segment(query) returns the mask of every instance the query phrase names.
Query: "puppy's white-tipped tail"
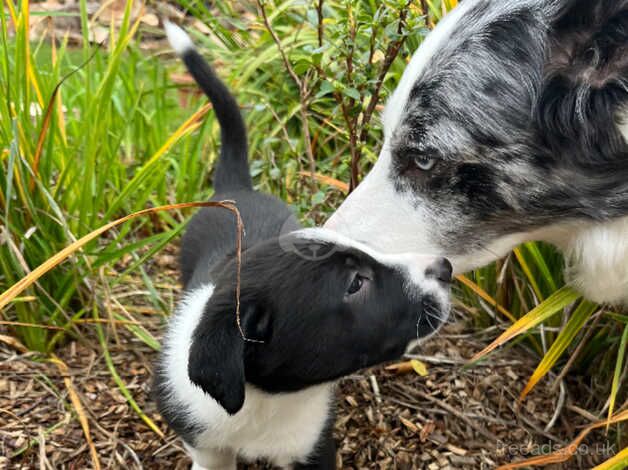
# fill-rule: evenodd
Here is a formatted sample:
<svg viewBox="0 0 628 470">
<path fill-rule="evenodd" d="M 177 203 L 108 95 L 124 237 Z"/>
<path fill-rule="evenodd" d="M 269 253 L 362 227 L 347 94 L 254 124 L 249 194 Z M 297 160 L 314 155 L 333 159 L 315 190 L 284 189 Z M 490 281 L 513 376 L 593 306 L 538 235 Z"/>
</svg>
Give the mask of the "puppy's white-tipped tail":
<svg viewBox="0 0 628 470">
<path fill-rule="evenodd" d="M 187 51 L 195 49 L 195 47 L 190 37 L 182 28 L 167 20 L 164 20 L 164 26 L 168 41 L 178 56 L 183 56 Z"/>
</svg>

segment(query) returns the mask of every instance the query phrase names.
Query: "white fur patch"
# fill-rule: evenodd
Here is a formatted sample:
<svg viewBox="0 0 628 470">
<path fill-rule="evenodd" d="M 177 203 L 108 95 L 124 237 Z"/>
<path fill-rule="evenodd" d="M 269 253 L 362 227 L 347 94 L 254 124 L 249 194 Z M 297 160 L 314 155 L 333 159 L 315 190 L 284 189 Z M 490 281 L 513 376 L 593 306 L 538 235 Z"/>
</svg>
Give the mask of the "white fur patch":
<svg viewBox="0 0 628 470">
<path fill-rule="evenodd" d="M 182 28 L 167 20 L 164 20 L 164 27 L 169 43 L 178 56 L 182 56 L 187 51 L 195 48 L 194 44 L 189 36 Z"/>
<path fill-rule="evenodd" d="M 628 217 L 601 224 L 592 224 L 584 227 L 574 233 L 566 243 L 564 249 L 567 266 L 565 271 L 568 281 L 589 299 L 599 303 L 622 304 L 628 306 Z"/>
<path fill-rule="evenodd" d="M 231 416 L 211 397 L 190 381 L 187 373 L 189 352 L 192 342 L 192 335 L 213 292 L 213 285 L 206 285 L 191 292 L 183 299 L 170 323 L 164 344 L 164 361 L 163 368 L 168 374 L 167 387 L 170 393 L 169 405 L 186 411 L 191 422 L 201 425 L 207 429 L 198 436 L 195 447 L 189 449 L 198 467 L 206 467 L 205 462 L 228 461 L 229 452 L 247 459 L 265 458 L 280 466 L 284 466 L 311 453 L 328 419 L 333 384 L 318 385 L 293 393 L 269 394 L 247 384 L 244 404 L 239 412 Z"/>
</svg>

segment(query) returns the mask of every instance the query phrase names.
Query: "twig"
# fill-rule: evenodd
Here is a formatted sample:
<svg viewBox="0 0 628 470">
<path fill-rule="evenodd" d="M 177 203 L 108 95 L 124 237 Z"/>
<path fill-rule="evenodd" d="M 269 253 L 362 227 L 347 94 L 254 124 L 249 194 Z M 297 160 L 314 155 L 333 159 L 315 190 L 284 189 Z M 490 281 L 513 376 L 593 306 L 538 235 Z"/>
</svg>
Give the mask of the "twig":
<svg viewBox="0 0 628 470">
<path fill-rule="evenodd" d="M 410 359 L 416 359 L 425 362 L 438 365 L 444 364 L 447 365 L 464 365 L 468 364 L 468 360 L 460 359 L 454 359 L 442 357 L 421 355 L 419 354 L 405 354 L 404 357 Z"/>
<path fill-rule="evenodd" d="M 317 27 L 318 41 L 319 49 L 323 44 L 324 28 L 323 19 L 324 21 L 323 14 L 323 6 L 324 0 L 319 0 L 317 6 L 317 16 L 318 22 Z"/>
<path fill-rule="evenodd" d="M 241 324 L 240 305 L 241 279 L 242 249 L 242 239 L 244 228 L 241 216 L 234 202 L 227 202 L 224 207 L 232 211 L 236 217 L 236 284 L 236 321 L 239 332 L 242 338 L 245 342 L 260 343 L 264 342 L 256 339 L 251 339 L 246 336 Z"/>
<path fill-rule="evenodd" d="M 101 467 L 97 451 L 91 436 L 89 423 L 86 415 L 85 410 L 74 385 L 68 366 L 60 359 L 56 356 L 52 354 L 50 361 L 56 365 L 62 377 L 74 410 L 76 413 L 90 451 L 91 459 L 95 470 L 100 470 Z"/>
<path fill-rule="evenodd" d="M 498 437 L 477 424 L 466 416 L 447 403 L 424 392 L 418 389 L 413 389 L 412 392 L 424 399 L 430 401 L 449 413 L 457 417 L 463 421 L 477 432 L 492 442 L 497 442 L 499 441 Z M 398 386 L 405 389 L 407 387 L 403 385 Z"/>
<path fill-rule="evenodd" d="M 58 326 L 52 325 L 39 324 L 23 322 L 13 321 L 5 321 L 0 321 L 0 325 L 13 326 L 23 327 L 36 328 L 54 330 L 63 330 L 63 328 Z"/>
<path fill-rule="evenodd" d="M 376 403 L 381 404 L 382 400 L 381 393 L 377 379 L 375 375 L 371 374 L 369 377 L 370 384 L 376 401 Z"/>
<path fill-rule="evenodd" d="M 566 388 L 563 381 L 561 379 L 560 384 L 560 392 L 557 403 L 555 411 L 551 419 L 545 427 L 544 430 L 546 432 L 550 431 L 553 427 L 558 419 L 563 409 L 565 403 L 566 395 Z"/>
</svg>

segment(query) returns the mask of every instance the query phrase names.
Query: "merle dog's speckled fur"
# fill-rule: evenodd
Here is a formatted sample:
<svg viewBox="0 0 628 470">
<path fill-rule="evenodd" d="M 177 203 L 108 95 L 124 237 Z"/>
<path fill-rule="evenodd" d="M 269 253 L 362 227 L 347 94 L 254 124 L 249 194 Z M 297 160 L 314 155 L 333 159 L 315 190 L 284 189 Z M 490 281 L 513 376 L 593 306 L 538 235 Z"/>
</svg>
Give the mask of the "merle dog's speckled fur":
<svg viewBox="0 0 628 470">
<path fill-rule="evenodd" d="M 587 0 L 571 2 L 554 11 L 556 2 L 524 1 L 510 2 L 510 9 L 494 1 L 479 2 L 463 19 L 445 48 L 436 55 L 417 79 L 390 144 L 393 161 L 392 176 L 399 190 L 419 193 L 436 207 L 465 208 L 459 224 L 466 224 L 458 236 L 467 238 L 477 226 L 476 242 L 481 243 L 488 228 L 497 235 L 514 230 L 523 223 L 527 231 L 533 225 L 542 225 L 556 217 L 614 217 L 628 213 L 628 147 L 616 124 L 622 106 L 628 105 L 628 10 L 625 1 L 599 1 L 595 8 L 585 7 Z M 413 161 L 418 154 L 439 160 L 428 176 L 415 169 Z M 459 251 L 462 247 L 453 230 L 447 240 L 449 249 Z"/>
<path fill-rule="evenodd" d="M 360 240 L 367 240 L 380 249 L 419 249 L 452 257 L 457 271 L 466 270 L 502 255 L 517 242 L 539 238 L 568 244 L 565 234 L 555 241 L 547 229 L 558 225 L 602 223 L 628 215 L 628 6 L 627 0 L 464 0 L 429 36 L 413 58 L 384 112 L 385 142 L 380 158 L 373 170 L 327 225 Z"/>
</svg>

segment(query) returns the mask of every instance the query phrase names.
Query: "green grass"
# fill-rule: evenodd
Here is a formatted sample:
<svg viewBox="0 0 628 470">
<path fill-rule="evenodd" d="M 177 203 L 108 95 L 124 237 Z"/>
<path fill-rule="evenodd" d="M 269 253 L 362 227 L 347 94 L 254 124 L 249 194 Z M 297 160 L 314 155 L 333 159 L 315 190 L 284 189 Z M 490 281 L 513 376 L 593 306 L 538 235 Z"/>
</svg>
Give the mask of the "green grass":
<svg viewBox="0 0 628 470">
<path fill-rule="evenodd" d="M 27 16 L 18 10 L 17 36 L 8 38 L 7 23 L 12 20 L 5 7 L 2 24 L 0 55 L 0 151 L 2 170 L 0 176 L 2 223 L 5 243 L 0 244 L 0 288 L 6 288 L 68 244 L 113 218 L 164 202 L 206 197 L 209 189 L 204 185 L 209 167 L 207 160 L 208 147 L 213 143 L 211 115 L 197 132 L 183 137 L 171 151 L 155 158 L 156 152 L 192 111 L 177 106 L 177 95 L 161 60 L 145 54 L 132 44 L 136 39 L 126 32 L 133 27 L 127 17 L 116 40 L 104 50 L 88 44 L 80 49 L 71 49 L 65 41 L 51 47 L 50 42 L 28 43 L 24 35 Z M 150 220 L 124 226 L 101 241 L 90 244 L 81 254 L 43 278 L 4 314 L 5 319 L 59 326 L 75 333 L 74 322 L 100 301 L 98 268 L 114 263 L 128 253 L 135 253 L 146 244 L 161 246 L 179 229 L 183 218 L 176 214 L 160 218 L 157 226 Z M 49 352 L 62 336 L 47 330 L 17 327 L 16 333 L 30 349 Z M 53 110 L 36 169 L 37 141 L 44 125 L 44 111 L 50 102 Z M 50 101 L 54 89 L 64 76 L 74 71 L 63 83 L 54 103 Z"/>
<path fill-rule="evenodd" d="M 141 36 L 127 14 L 115 38 L 101 49 L 85 41 L 82 46 L 71 46 L 61 37 L 53 46 L 48 39 L 28 42 L 26 0 L 12 10 L 12 1 L 1 3 L 0 61 L 0 293 L 76 239 L 114 219 L 139 210 L 168 203 L 205 200 L 211 193 L 208 177 L 218 144 L 219 130 L 211 111 L 200 124 L 192 124 L 175 135 L 182 123 L 206 101 L 189 98 L 182 106 L 180 89 L 168 76 L 171 71 L 182 72 L 182 66 L 168 56 L 139 49 Z M 408 58 L 443 12 L 441 1 L 427 1 L 429 13 L 426 18 L 417 2 L 330 0 L 319 11 L 317 2 L 265 2 L 268 27 L 254 2 L 219 2 L 210 12 L 203 1 L 179 0 L 180 7 L 209 27 L 211 34 L 189 31 L 242 103 L 250 135 L 251 165 L 256 185 L 287 200 L 307 226 L 322 222 L 344 198 L 338 189 L 300 174 L 312 170 L 345 183 L 365 174 L 376 159 L 382 138 L 378 109 L 397 84 Z M 558 375 L 568 363 L 570 372 L 584 376 L 603 403 L 608 395 L 617 410 L 626 399 L 624 354 L 627 340 L 628 315 L 574 299 L 548 313 L 564 285 L 562 257 L 550 246 L 528 242 L 500 262 L 468 274 L 475 287 L 457 286 L 459 309 L 479 328 L 497 324 L 506 329 L 514 319 L 525 318 L 524 345 L 542 361 L 536 380 L 552 369 Z M 29 349 L 50 353 L 67 339 L 85 333 L 76 320 L 102 315 L 104 292 L 131 277 L 143 279 L 151 304 L 167 315 L 169 307 L 156 291 L 143 263 L 178 235 L 188 214 L 173 212 L 122 225 L 46 275 L 1 312 L 1 320 L 55 326 L 61 331 L 19 326 L 10 329 Z M 132 261 L 121 275 L 108 276 L 114 266 L 130 256 Z M 84 37 L 89 36 L 86 3 L 82 0 L 80 18 Z M 133 325 L 134 332 L 152 347 L 159 347 L 147 331 Z M 540 326 L 524 315 L 534 309 L 545 318 Z M 51 101 L 56 85 L 70 73 L 55 99 Z M 51 102 L 54 109 L 47 125 L 45 111 Z M 477 294 L 479 286 L 492 300 L 482 300 Z M 600 404 L 591 412 L 604 416 Z M 104 348 L 106 340 L 99 328 L 98 335 Z M 43 136 L 39 157 L 37 142 Z"/>
</svg>

